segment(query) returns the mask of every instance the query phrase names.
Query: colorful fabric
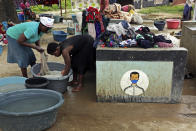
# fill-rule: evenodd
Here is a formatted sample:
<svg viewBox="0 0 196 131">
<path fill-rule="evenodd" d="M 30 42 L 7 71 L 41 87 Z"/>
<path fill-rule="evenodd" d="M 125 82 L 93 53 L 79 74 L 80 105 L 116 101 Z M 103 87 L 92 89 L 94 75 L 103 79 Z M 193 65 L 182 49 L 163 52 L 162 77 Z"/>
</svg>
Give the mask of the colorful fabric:
<svg viewBox="0 0 196 131">
<path fill-rule="evenodd" d="M 38 30 L 39 22 L 27 22 L 19 24 L 18 24 L 12 27 L 8 28 L 7 33 L 6 31 L 7 35 L 16 40 L 20 37 L 20 35 L 24 33 L 25 37 L 27 38 L 27 42 L 30 43 L 34 43 L 40 39 L 40 38 L 43 34 L 42 31 L 39 35 L 38 32 Z"/>
<path fill-rule="evenodd" d="M 190 20 L 191 18 L 191 16 L 192 6 L 190 6 L 187 4 L 185 4 L 183 14 L 183 20 Z"/>
<path fill-rule="evenodd" d="M 59 0 L 36 0 L 37 4 L 42 4 L 46 6 L 51 6 L 53 4 L 59 4 Z"/>
<path fill-rule="evenodd" d="M 23 0 L 14 0 L 16 7 L 18 10 L 20 8 L 20 4 L 23 3 Z M 33 6 L 37 5 L 37 4 L 36 0 L 25 0 L 31 5 L 29 6 Z"/>
<path fill-rule="evenodd" d="M 126 12 L 129 12 L 128 8 L 129 10 L 129 6 L 127 5 L 126 5 L 122 7 L 122 10 Z"/>
<path fill-rule="evenodd" d="M 96 39 L 101 33 L 101 26 L 99 22 L 95 22 L 95 26 L 96 34 Z"/>
<path fill-rule="evenodd" d="M 129 39 L 125 40 L 121 42 L 120 43 L 121 46 L 124 47 L 136 47 L 137 45 L 137 43 L 135 39 Z"/>
<path fill-rule="evenodd" d="M 158 47 L 163 48 L 169 48 L 173 47 L 173 44 L 171 43 L 159 42 L 157 43 Z"/>
<path fill-rule="evenodd" d="M 101 0 L 100 3 L 100 12 L 103 13 L 105 9 L 109 6 L 109 0 Z"/>
<path fill-rule="evenodd" d="M 90 6 L 87 10 L 86 22 L 92 22 L 90 23 L 97 21 L 95 20 L 99 20 L 99 14 L 100 16 L 98 9 L 91 7 Z"/>
</svg>

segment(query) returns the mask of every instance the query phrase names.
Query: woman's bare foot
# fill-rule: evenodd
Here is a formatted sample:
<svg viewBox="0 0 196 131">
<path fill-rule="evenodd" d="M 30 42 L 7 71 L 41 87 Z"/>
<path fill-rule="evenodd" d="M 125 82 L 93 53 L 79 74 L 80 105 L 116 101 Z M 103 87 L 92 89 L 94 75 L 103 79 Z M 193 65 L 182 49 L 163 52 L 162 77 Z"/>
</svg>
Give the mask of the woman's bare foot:
<svg viewBox="0 0 196 131">
<path fill-rule="evenodd" d="M 80 83 L 78 86 L 72 89 L 72 92 L 79 92 L 81 90 L 82 86 Z"/>
<path fill-rule="evenodd" d="M 80 83 L 77 81 L 72 80 L 71 82 L 68 82 L 68 86 L 72 86 L 77 85 Z"/>
</svg>

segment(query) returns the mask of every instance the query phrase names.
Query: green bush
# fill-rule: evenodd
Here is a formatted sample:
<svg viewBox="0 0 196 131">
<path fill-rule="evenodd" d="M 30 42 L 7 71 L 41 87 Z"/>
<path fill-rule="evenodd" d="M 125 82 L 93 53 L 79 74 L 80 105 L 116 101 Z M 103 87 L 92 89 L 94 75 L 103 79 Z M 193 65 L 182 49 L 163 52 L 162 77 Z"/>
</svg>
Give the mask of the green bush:
<svg viewBox="0 0 196 131">
<path fill-rule="evenodd" d="M 158 6 L 154 7 L 144 8 L 138 11 L 138 12 L 143 14 L 158 13 L 165 13 L 178 14 L 182 14 L 182 13 L 184 9 L 184 5 L 178 5 L 174 6 L 168 5 L 170 6 Z"/>
<path fill-rule="evenodd" d="M 42 5 L 32 6 L 31 5 L 31 10 L 37 14 L 47 11 L 55 11 L 60 9 L 60 8 L 57 4 L 53 4 L 55 5 L 52 5 L 52 7 L 48 6 L 44 6 L 42 9 Z M 71 0 L 66 0 L 66 7 L 67 9 L 71 9 Z M 66 8 L 64 7 L 65 5 L 65 0 L 62 0 L 61 6 L 62 4 L 62 9 Z"/>
</svg>

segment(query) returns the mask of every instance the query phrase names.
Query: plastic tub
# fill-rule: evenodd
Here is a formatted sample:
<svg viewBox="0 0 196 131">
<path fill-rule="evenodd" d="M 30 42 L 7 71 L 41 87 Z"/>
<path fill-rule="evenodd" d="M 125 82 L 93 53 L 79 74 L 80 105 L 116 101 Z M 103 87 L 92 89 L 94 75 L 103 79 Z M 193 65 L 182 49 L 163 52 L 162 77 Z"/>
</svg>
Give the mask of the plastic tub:
<svg viewBox="0 0 196 131">
<path fill-rule="evenodd" d="M 25 86 L 29 89 L 34 88 L 37 89 L 35 88 L 40 89 L 46 89 L 49 83 L 49 80 L 45 78 L 39 77 L 35 77 L 33 78 L 29 78 L 26 80 L 25 81 Z"/>
<path fill-rule="evenodd" d="M 56 41 L 60 42 L 64 41 L 67 37 L 68 33 L 66 33 L 63 31 L 55 31 L 51 32 L 53 33 L 53 39 Z"/>
<path fill-rule="evenodd" d="M 19 21 L 22 22 L 24 21 L 24 14 L 17 14 L 18 16 Z"/>
<path fill-rule="evenodd" d="M 55 123 L 57 114 L 58 108 L 63 104 L 64 100 L 61 94 L 55 91 L 39 89 L 30 89 L 26 90 L 23 90 L 11 92 L 3 94 L 0 94 L 0 126 L 3 131 L 41 131 L 46 129 L 50 127 Z"/>
<path fill-rule="evenodd" d="M 60 22 L 63 22 L 63 19 L 65 18 L 61 17 L 60 18 Z"/>
<path fill-rule="evenodd" d="M 1 44 L 0 46 L 0 56 L 2 54 L 3 50 L 3 48 Z"/>
<path fill-rule="evenodd" d="M 40 14 L 39 17 L 47 17 L 52 18 L 54 16 L 51 14 Z"/>
<path fill-rule="evenodd" d="M 60 19 L 61 17 L 57 15 L 55 15 L 53 16 L 54 20 L 54 23 L 59 23 L 60 21 Z"/>
<path fill-rule="evenodd" d="M 72 18 L 73 23 L 78 23 L 76 16 L 76 14 L 75 16 L 73 13 Z"/>
<path fill-rule="evenodd" d="M 25 80 L 28 78 L 18 76 L 14 76 L 12 77 L 8 77 L 0 78 L 0 93 L 5 93 L 13 91 L 21 90 L 26 89 L 25 84 Z"/>
<path fill-rule="evenodd" d="M 48 84 L 47 88 L 53 90 L 63 93 L 67 90 L 67 86 L 69 78 L 72 74 L 72 70 L 70 70 L 69 74 L 65 76 L 58 77 L 52 78 L 46 78 L 49 80 L 49 84 Z M 47 63 L 50 71 L 62 71 L 65 67 L 65 65 L 60 63 L 53 62 L 49 62 Z M 44 77 L 37 74 L 41 73 L 40 72 L 41 66 L 39 62 L 38 64 L 36 64 L 31 68 L 31 72 L 34 78 L 35 77 Z"/>
<path fill-rule="evenodd" d="M 165 20 L 167 21 L 167 28 L 170 29 L 177 29 L 179 27 L 180 21 L 179 19 L 169 19 Z"/>
<path fill-rule="evenodd" d="M 67 27 L 67 33 L 71 34 L 69 35 L 74 35 L 75 33 L 75 28 L 69 27 Z"/>
<path fill-rule="evenodd" d="M 164 31 L 163 30 L 165 26 L 165 21 L 154 21 L 154 24 L 156 28 L 160 31 Z"/>
</svg>

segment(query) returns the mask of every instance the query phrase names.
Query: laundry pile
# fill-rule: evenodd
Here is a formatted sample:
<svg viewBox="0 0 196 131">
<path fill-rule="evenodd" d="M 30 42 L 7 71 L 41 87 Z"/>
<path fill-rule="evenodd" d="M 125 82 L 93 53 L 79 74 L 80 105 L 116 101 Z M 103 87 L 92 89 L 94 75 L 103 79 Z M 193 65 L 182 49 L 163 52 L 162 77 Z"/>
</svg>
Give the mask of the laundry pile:
<svg viewBox="0 0 196 131">
<path fill-rule="evenodd" d="M 4 22 L 0 23 L 0 56 L 3 50 L 3 47 L 1 46 L 5 46 L 9 43 L 8 42 L 6 38 L 6 30 L 10 27 L 14 25 L 11 21 L 6 22 L 8 21 L 6 21 L 2 21 Z"/>
<path fill-rule="evenodd" d="M 114 3 L 115 4 L 111 4 L 106 8 L 104 9 L 104 13 L 106 17 L 114 19 L 120 19 L 125 20 L 130 23 L 141 24 L 143 23 L 143 19 L 142 18 L 135 10 L 134 6 L 132 5 L 126 5 L 122 7 L 121 6 L 120 4 Z"/>
<path fill-rule="evenodd" d="M 162 34 L 154 35 L 156 34 L 152 33 L 148 27 L 141 26 L 137 29 L 133 27 L 126 21 L 123 21 L 118 24 L 110 24 L 107 28 L 107 30 L 103 33 L 95 40 L 94 44 L 95 48 L 98 44 L 102 46 L 100 47 L 119 47 L 128 48 L 132 47 L 151 48 L 167 48 L 176 47 L 179 45 L 174 45 L 173 42 L 176 42 L 175 39 L 172 40 Z"/>
<path fill-rule="evenodd" d="M 81 30 L 83 34 L 89 33 L 87 34 L 89 34 L 95 39 L 102 33 L 105 31 L 107 26 L 109 22 L 109 19 L 108 18 L 104 18 L 106 17 L 100 13 L 99 10 L 93 7 L 91 7 L 87 8 L 87 9 L 83 11 L 82 16 L 82 26 Z"/>
</svg>

